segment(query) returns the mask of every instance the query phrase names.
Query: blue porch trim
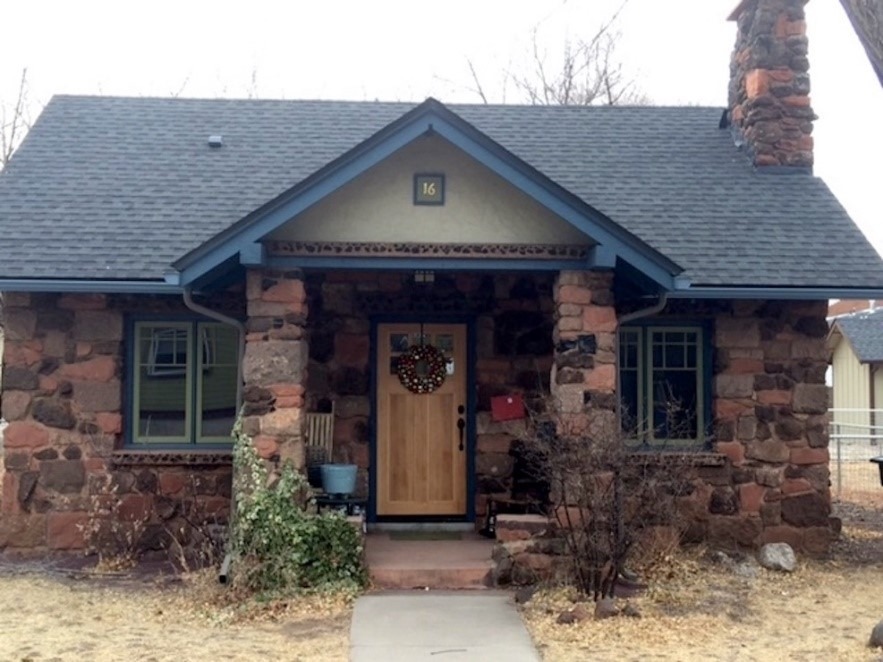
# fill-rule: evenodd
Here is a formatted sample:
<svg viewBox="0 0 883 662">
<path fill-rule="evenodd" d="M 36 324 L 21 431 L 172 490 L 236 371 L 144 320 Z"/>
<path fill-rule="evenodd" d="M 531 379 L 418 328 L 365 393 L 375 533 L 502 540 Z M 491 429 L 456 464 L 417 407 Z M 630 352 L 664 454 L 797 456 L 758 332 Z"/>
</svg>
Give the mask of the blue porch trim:
<svg viewBox="0 0 883 662">
<path fill-rule="evenodd" d="M 437 134 L 599 243 L 610 253 L 603 256 L 608 264 L 615 255 L 630 263 L 663 288 L 674 289 L 674 277 L 682 271 L 678 265 L 505 149 L 434 99 L 429 99 L 351 150 L 179 260 L 173 266 L 181 272 L 181 284 L 188 285 L 225 260 L 243 250 L 245 262 L 257 257 L 251 246 L 307 208 L 318 202 L 421 136 Z"/>
<path fill-rule="evenodd" d="M 669 299 L 750 299 L 795 300 L 848 299 L 878 299 L 883 298 L 883 289 L 855 289 L 831 287 L 739 287 L 714 286 L 702 287 L 691 286 L 687 288 L 671 291 L 668 295 Z"/>
<path fill-rule="evenodd" d="M 181 286 L 161 281 L 64 279 L 0 279 L 0 292 L 54 292 L 71 293 L 119 293 L 152 294 L 180 294 L 184 291 Z"/>
<path fill-rule="evenodd" d="M 273 269 L 288 270 L 303 268 L 354 270 L 383 270 L 408 271 L 419 270 L 452 271 L 456 270 L 465 271 L 520 271 L 543 270 L 548 271 L 571 270 L 588 270 L 595 267 L 583 260 L 555 260 L 456 258 L 369 257 L 304 256 L 267 258 L 266 266 Z"/>
</svg>

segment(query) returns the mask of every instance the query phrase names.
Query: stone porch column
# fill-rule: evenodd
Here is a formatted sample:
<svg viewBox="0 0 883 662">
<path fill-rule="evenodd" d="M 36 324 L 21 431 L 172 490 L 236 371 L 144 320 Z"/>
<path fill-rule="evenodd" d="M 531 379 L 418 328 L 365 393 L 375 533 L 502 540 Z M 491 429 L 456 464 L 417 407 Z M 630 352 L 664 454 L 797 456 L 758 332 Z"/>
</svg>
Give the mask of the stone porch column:
<svg viewBox="0 0 883 662">
<path fill-rule="evenodd" d="M 304 467 L 303 416 L 308 350 L 305 328 L 308 311 L 303 277 L 300 271 L 273 271 L 249 270 L 246 281 L 247 317 L 246 349 L 243 363 L 244 393 L 244 431 L 253 438 L 256 449 L 261 457 L 277 465 L 288 460 L 298 469 Z"/>
<path fill-rule="evenodd" d="M 553 288 L 555 308 L 554 355 L 551 376 L 551 393 L 558 407 L 561 433 L 576 432 L 593 436 L 608 434 L 617 429 L 616 416 L 616 372 L 615 337 L 617 321 L 612 290 L 613 272 L 561 271 Z"/>
</svg>

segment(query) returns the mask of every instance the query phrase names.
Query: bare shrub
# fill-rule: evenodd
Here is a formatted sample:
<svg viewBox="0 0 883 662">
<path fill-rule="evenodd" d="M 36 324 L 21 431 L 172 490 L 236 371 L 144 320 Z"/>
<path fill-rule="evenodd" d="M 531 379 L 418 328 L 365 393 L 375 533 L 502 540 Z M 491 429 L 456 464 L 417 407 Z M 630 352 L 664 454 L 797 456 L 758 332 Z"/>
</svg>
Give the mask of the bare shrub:
<svg viewBox="0 0 883 662">
<path fill-rule="evenodd" d="M 685 523 L 679 513 L 678 499 L 692 492 L 691 465 L 685 455 L 636 452 L 628 443 L 628 436 L 622 432 L 614 414 L 609 411 L 581 414 L 565 414 L 553 397 L 546 397 L 532 418 L 534 434 L 526 440 L 524 447 L 537 478 L 547 481 L 550 486 L 550 510 L 564 539 L 571 564 L 572 579 L 578 591 L 596 600 L 613 596 L 617 582 L 634 553 L 659 554 L 660 549 L 680 539 Z"/>
</svg>

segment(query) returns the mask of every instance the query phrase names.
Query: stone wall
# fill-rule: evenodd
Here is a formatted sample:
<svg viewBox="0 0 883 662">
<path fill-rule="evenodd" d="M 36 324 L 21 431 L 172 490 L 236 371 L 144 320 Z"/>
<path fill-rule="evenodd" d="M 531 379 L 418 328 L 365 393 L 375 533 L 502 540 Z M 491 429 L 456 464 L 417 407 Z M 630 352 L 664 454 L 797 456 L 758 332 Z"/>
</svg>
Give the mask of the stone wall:
<svg viewBox="0 0 883 662">
<path fill-rule="evenodd" d="M 118 453 L 123 443 L 124 316 L 128 313 L 162 312 L 187 313 L 178 297 L 25 294 L 5 293 L 3 300 L 3 324 L 5 335 L 2 415 L 9 423 L 4 435 L 2 494 L 0 505 L 0 548 L 27 550 L 69 550 L 85 546 L 82 528 L 99 507 L 108 510 L 108 489 L 112 489 L 122 523 L 118 530 L 124 533 L 138 524 L 138 539 L 132 543 L 142 549 L 160 547 L 164 528 L 177 528 L 184 505 L 197 501 L 204 512 L 225 517 L 229 507 L 230 475 L 229 460 L 207 470 L 176 464 L 173 454 L 166 454 L 163 466 L 142 461 L 136 466 L 126 466 Z M 242 296 L 236 294 L 212 305 L 225 305 L 234 313 Z M 198 481 L 188 480 L 198 472 Z"/>
<path fill-rule="evenodd" d="M 754 546 L 768 542 L 787 542 L 796 548 L 814 554 L 825 554 L 838 524 L 830 519 L 829 461 L 827 416 L 828 390 L 824 380 L 829 356 L 825 342 L 828 328 L 825 318 L 828 302 L 734 302 L 729 311 L 718 313 L 715 318 L 714 437 L 716 450 L 729 458 L 728 465 L 704 474 L 705 486 L 698 494 L 708 505 L 708 518 L 699 524 L 698 532 L 713 542 Z"/>
<path fill-rule="evenodd" d="M 808 47 L 804 9 L 807 0 L 757 0 L 741 4 L 737 14 L 738 32 L 731 63 L 729 102 L 731 124 L 744 138 L 755 165 L 813 166 L 813 140 L 811 135 L 815 116 L 810 104 L 809 62 L 807 58 Z"/>
</svg>

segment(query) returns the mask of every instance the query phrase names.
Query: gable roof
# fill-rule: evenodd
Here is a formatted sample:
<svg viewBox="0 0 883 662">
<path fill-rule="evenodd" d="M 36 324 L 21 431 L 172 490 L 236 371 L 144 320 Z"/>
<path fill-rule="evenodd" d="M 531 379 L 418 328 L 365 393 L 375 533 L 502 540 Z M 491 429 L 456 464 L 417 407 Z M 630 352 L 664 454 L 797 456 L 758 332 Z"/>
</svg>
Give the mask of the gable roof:
<svg viewBox="0 0 883 662">
<path fill-rule="evenodd" d="M 161 281 L 170 265 L 305 180 L 415 108 L 414 104 L 365 102 L 162 99 L 64 96 L 53 98 L 0 178 L 0 220 L 5 238 L 0 244 L 0 279 L 116 279 Z M 760 174 L 734 145 L 728 131 L 718 129 L 720 109 L 695 107 L 580 107 L 452 105 L 445 108 L 562 190 L 613 222 L 682 269 L 695 287 L 883 289 L 883 263 L 824 183 L 808 173 Z M 206 146 L 211 133 L 224 136 L 221 150 Z"/>
<path fill-rule="evenodd" d="M 878 363 L 883 362 L 883 308 L 870 312 L 839 317 L 835 320 L 832 331 L 838 330 L 849 343 L 860 362 L 865 363 Z"/>
</svg>

